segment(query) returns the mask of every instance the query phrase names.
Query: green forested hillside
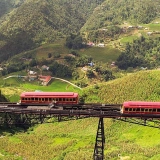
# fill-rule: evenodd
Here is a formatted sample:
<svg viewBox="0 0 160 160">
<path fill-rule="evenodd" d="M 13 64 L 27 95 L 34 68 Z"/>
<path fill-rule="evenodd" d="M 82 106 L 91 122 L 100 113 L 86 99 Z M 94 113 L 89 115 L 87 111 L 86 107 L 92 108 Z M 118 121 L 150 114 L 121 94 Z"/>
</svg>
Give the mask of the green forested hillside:
<svg viewBox="0 0 160 160">
<path fill-rule="evenodd" d="M 136 25 L 139 24 L 145 24 L 149 23 L 155 19 L 157 16 L 157 19 L 160 15 L 160 1 L 158 0 L 153 1 L 151 0 L 140 0 L 142 1 L 136 0 L 131 0 L 133 1 L 127 0 L 105 0 L 101 5 L 96 8 L 91 16 L 87 22 L 83 27 L 83 30 L 93 30 L 107 27 L 111 25 L 120 25 L 124 23 L 125 22 Z"/>
<path fill-rule="evenodd" d="M 135 68 L 139 66 L 140 67 L 154 68 L 159 66 L 160 64 L 160 37 L 156 38 L 149 38 L 149 39 L 142 36 L 136 40 L 133 40 L 133 43 L 127 43 L 126 46 L 125 51 L 123 51 L 119 57 L 118 56 L 117 63 L 118 67 L 122 69 L 126 69 L 130 67 L 131 68 Z"/>
<path fill-rule="evenodd" d="M 115 41 L 122 39 L 126 37 L 127 41 L 132 40 L 139 36 L 145 34 L 146 36 L 146 32 L 152 32 L 158 31 L 160 30 L 155 27 L 154 28 L 144 24 L 159 22 L 156 24 L 152 24 L 152 26 L 155 25 L 159 28 L 160 6 L 160 1 L 156 0 L 157 1 L 147 0 L 140 0 L 142 1 L 136 0 L 131 1 L 129 0 L 105 0 L 103 3 L 96 8 L 95 9 L 93 13 L 81 29 L 81 31 L 86 38 L 91 41 L 98 42 L 102 42 L 107 43 L 112 42 L 115 44 L 120 45 L 120 49 L 121 48 L 120 41 Z M 147 31 L 144 31 L 146 27 Z"/>
<path fill-rule="evenodd" d="M 38 0 L 40 1 L 28 0 L 16 0 L 8 1 L 2 0 L 0 6 L 1 10 L 0 25 L 0 60 L 6 60 L 16 54 L 20 53 L 24 51 L 33 49 L 41 44 L 47 43 L 51 43 L 61 38 L 65 38 L 67 34 L 81 32 L 85 41 L 91 40 L 97 43 L 102 42 L 108 43 L 109 42 L 118 39 L 120 35 L 124 36 L 122 27 L 124 24 L 128 26 L 133 24 L 134 26 L 149 23 L 159 18 L 160 3 L 158 0 L 154 1 L 148 0 L 140 0 L 142 1 L 134 0 L 135 1 L 123 0 L 118 1 L 116 0 L 87 0 L 83 1 L 63 0 L 50 0 L 46 1 Z M 157 23 L 156 26 L 149 26 L 154 30 L 160 26 Z M 114 41 L 113 47 L 117 47 L 117 45 Z M 135 33 L 135 37 L 139 36 L 140 33 L 137 34 Z M 129 32 L 130 34 L 134 34 Z"/>
<path fill-rule="evenodd" d="M 0 41 L 0 59 L 7 59 L 11 56 L 19 53 L 23 51 L 31 49 L 38 45 L 45 43 L 50 43 L 54 41 L 59 38 L 64 38 L 67 34 L 71 33 L 79 32 L 80 29 L 86 21 L 94 9 L 98 5 L 102 2 L 101 0 L 97 2 L 96 0 L 78 1 L 79 0 L 74 1 L 70 0 L 52 0 L 44 1 L 42 0 L 38 1 L 30 0 L 26 0 L 22 5 L 17 8 L 15 12 L 12 12 L 7 20 L 0 24 L 0 34 L 7 38 Z"/>
<path fill-rule="evenodd" d="M 133 100 L 150 101 L 160 101 L 160 70 L 155 70 L 151 71 L 147 70 L 149 71 L 142 71 L 135 73 L 127 75 L 122 78 L 111 81 L 105 84 L 105 83 L 90 87 L 86 90 L 85 91 L 84 95 L 87 99 L 86 98 L 87 102 L 94 102 L 113 103 L 118 103 L 116 104 L 122 103 L 125 101 Z"/>
<path fill-rule="evenodd" d="M 13 9 L 14 9 L 20 6 L 25 0 L 1 0 L 0 3 L 0 21 L 5 19 L 2 19 L 5 17 L 2 17 L 9 13 L 13 11 Z"/>
</svg>

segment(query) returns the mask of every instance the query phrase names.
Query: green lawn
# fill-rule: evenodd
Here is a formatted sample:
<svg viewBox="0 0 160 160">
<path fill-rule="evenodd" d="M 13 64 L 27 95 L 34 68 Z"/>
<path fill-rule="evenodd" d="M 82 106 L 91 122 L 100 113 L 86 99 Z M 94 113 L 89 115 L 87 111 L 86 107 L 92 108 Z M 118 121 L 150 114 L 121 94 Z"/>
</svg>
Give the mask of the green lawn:
<svg viewBox="0 0 160 160">
<path fill-rule="evenodd" d="M 69 53 L 69 49 L 62 44 L 45 44 L 47 45 L 43 45 L 43 46 L 36 49 L 36 57 L 37 59 L 41 59 L 44 58 L 44 59 L 48 58 L 48 53 L 51 53 L 53 57 L 55 54 L 67 54 Z"/>
<path fill-rule="evenodd" d="M 131 35 L 129 36 L 128 36 L 121 38 L 120 42 L 123 43 L 128 43 L 126 42 L 132 43 L 134 39 L 137 39 L 139 37 L 135 35 Z"/>
<path fill-rule="evenodd" d="M 79 51 L 79 54 L 83 55 L 87 55 L 92 57 L 94 60 L 105 63 L 115 61 L 120 54 L 120 51 L 117 49 L 106 46 L 107 47 L 92 47 L 88 49 L 86 49 Z"/>
<path fill-rule="evenodd" d="M 27 90 L 29 90 L 36 91 L 34 90 L 49 91 L 47 92 L 52 91 L 76 91 L 80 90 L 78 89 L 75 87 L 74 87 L 71 85 L 65 82 L 63 82 L 59 80 L 53 80 L 48 86 L 36 85 L 35 85 L 31 83 L 27 83 L 21 84 L 21 87 Z"/>
<path fill-rule="evenodd" d="M 142 25 L 149 28 L 149 30 L 156 31 L 160 31 L 160 23 L 157 24 L 153 23 L 149 23 L 151 24 Z"/>
</svg>

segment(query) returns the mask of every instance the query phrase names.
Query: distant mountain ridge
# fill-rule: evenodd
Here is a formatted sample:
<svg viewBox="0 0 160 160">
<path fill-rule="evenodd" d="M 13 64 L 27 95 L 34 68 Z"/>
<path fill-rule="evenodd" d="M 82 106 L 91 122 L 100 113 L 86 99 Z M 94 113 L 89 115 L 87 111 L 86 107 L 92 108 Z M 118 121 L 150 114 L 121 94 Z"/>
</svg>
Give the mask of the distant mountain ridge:
<svg viewBox="0 0 160 160">
<path fill-rule="evenodd" d="M 156 0 L 154 2 L 150 0 L 132 0 L 134 1 L 126 0 L 84 0 L 86 1 L 80 0 L 37 0 L 39 1 L 31 0 L 1 0 L 0 5 L 0 61 L 6 60 L 11 57 L 24 51 L 32 49 L 42 44 L 51 43 L 61 38 L 65 38 L 68 34 L 72 33 L 76 33 L 80 32 L 86 34 L 92 34 L 92 31 L 103 28 L 105 28 L 123 24 L 126 20 L 129 24 L 132 23 L 136 24 L 141 23 L 148 23 L 160 16 L 160 1 Z M 92 37 L 94 39 L 96 35 L 95 33 Z M 86 35 L 86 41 L 88 38 Z"/>
<path fill-rule="evenodd" d="M 14 10 L 14 6 L 9 3 L 9 1 L 4 1 L 6 5 L 11 6 L 12 10 L 8 14 L 8 19 L 0 24 L 0 33 L 4 39 L 0 41 L 0 59 L 7 59 L 11 56 L 19 53 L 26 50 L 34 48 L 37 45 L 45 43 L 49 43 L 54 42 L 55 39 L 62 38 L 71 33 L 77 33 L 84 24 L 93 11 L 103 0 L 89 0 L 84 1 L 74 0 L 47 0 L 45 1 L 41 0 L 37 1 L 31 0 L 27 0 L 21 1 L 21 5 Z M 12 50 L 7 47 L 11 46 Z M 8 11 L 6 7 L 6 12 Z M 32 42 L 32 46 L 30 42 Z"/>
</svg>

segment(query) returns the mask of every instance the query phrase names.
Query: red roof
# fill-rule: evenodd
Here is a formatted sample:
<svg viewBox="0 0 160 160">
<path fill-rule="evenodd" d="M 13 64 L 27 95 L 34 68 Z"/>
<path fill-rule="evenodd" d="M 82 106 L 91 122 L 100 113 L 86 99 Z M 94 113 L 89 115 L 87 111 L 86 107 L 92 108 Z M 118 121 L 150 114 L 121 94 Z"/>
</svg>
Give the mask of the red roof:
<svg viewBox="0 0 160 160">
<path fill-rule="evenodd" d="M 149 107 L 153 107 L 154 106 L 160 108 L 160 102 L 154 102 L 140 101 L 127 101 L 129 102 L 125 102 L 124 101 L 123 106 L 128 107 L 136 106 L 139 107 L 144 107 L 142 106 Z"/>
<path fill-rule="evenodd" d="M 40 79 L 44 79 L 42 80 L 46 82 L 50 81 L 51 77 L 52 76 L 42 76 L 43 75 L 39 76 Z"/>
<path fill-rule="evenodd" d="M 21 97 L 58 97 L 56 96 L 65 97 L 78 97 L 78 93 L 70 92 L 23 92 L 21 95 Z"/>
</svg>

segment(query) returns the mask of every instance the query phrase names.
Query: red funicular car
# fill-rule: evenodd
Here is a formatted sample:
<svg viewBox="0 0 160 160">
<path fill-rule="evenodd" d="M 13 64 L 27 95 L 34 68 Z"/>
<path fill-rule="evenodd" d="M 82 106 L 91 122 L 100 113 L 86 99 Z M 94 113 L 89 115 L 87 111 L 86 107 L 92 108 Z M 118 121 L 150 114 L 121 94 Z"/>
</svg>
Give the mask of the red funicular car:
<svg viewBox="0 0 160 160">
<path fill-rule="evenodd" d="M 61 104 L 77 104 L 78 102 L 78 93 L 70 92 L 23 92 L 20 96 L 20 103 L 24 105 L 27 104 L 25 105 L 32 104 L 46 104 L 44 105 L 52 103 Z"/>
</svg>

